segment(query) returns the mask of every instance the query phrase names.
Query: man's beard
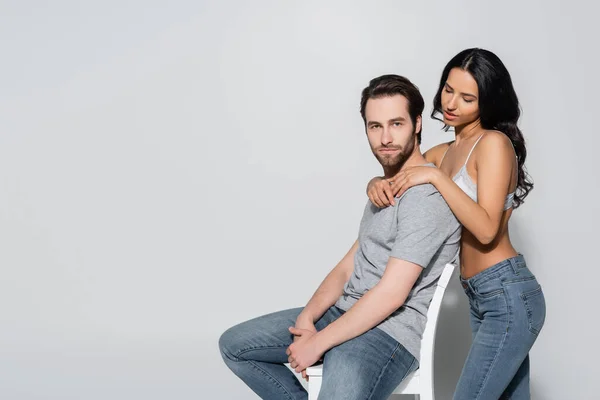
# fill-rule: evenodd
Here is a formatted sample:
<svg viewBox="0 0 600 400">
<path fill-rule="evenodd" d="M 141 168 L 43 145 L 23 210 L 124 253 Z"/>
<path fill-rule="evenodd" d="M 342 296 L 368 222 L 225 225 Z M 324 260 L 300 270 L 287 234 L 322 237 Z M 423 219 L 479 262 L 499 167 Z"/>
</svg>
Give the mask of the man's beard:
<svg viewBox="0 0 600 400">
<path fill-rule="evenodd" d="M 395 170 L 395 169 L 399 170 L 410 156 L 414 150 L 415 146 L 415 141 L 411 139 L 405 148 L 390 146 L 386 147 L 382 146 L 376 149 L 373 149 L 373 153 L 383 167 L 389 169 Z M 399 153 L 392 155 L 382 155 L 377 151 L 383 148 L 399 149 Z"/>
</svg>

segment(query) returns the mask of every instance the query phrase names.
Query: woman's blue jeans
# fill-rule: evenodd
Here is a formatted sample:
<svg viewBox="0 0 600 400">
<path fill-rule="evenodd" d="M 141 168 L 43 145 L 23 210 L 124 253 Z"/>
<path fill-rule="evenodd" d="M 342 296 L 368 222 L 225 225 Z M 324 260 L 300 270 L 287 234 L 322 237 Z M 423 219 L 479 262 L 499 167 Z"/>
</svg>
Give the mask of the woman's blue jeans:
<svg viewBox="0 0 600 400">
<path fill-rule="evenodd" d="M 541 287 L 534 276 L 527 267 L 523 256 L 519 255 L 501 262 L 468 279 L 460 279 L 469 300 L 473 342 L 454 395 L 454 400 L 530 399 L 529 378 L 529 358 L 528 354 L 543 326 L 546 313 L 545 301 Z"/>
</svg>

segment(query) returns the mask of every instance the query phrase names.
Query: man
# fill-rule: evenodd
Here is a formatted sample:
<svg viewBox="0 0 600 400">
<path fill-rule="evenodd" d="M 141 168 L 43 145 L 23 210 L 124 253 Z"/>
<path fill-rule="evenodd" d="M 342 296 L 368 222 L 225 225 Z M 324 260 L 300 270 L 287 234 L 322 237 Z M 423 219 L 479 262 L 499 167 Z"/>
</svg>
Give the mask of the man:
<svg viewBox="0 0 600 400">
<path fill-rule="evenodd" d="M 289 362 L 296 371 L 305 374 L 305 369 L 322 359 L 324 366 L 320 399 L 386 399 L 403 379 L 418 366 L 421 336 L 425 327 L 427 310 L 435 289 L 435 285 L 446 263 L 451 262 L 458 251 L 460 235 L 460 225 L 435 187 L 427 184 L 411 188 L 390 207 L 379 209 L 368 201 L 360 226 L 358 239 L 349 251 L 328 275 L 304 308 L 281 311 L 254 319 L 230 328 L 221 336 L 219 344 L 223 358 L 228 367 L 263 399 L 307 399 L 307 393 L 284 363 Z M 383 168 L 385 177 L 390 178 L 403 168 L 428 164 L 419 149 L 424 101 L 418 89 L 406 78 L 394 75 L 386 75 L 372 80 L 362 93 L 361 112 L 371 149 Z"/>
</svg>

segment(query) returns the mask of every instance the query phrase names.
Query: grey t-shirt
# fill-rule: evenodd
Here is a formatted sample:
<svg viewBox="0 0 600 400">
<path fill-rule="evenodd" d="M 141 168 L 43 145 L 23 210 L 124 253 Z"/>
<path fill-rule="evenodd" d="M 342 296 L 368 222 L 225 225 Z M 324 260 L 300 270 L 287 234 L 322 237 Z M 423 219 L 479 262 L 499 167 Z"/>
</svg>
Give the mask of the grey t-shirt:
<svg viewBox="0 0 600 400">
<path fill-rule="evenodd" d="M 368 202 L 364 212 L 359 231 L 359 246 L 354 259 L 354 271 L 344 288 L 343 295 L 336 301 L 336 306 L 346 311 L 360 299 L 362 295 L 375 286 L 383 276 L 389 257 L 394 257 L 414 263 L 424 268 L 403 305 L 377 326 L 400 343 L 418 360 L 420 353 L 420 342 L 425 327 L 427 310 L 434 293 L 437 281 L 446 264 L 454 261 L 458 252 L 461 230 L 461 226 L 441 195 L 433 185 L 427 184 L 411 187 L 395 202 L 395 206 L 380 209 Z"/>
</svg>

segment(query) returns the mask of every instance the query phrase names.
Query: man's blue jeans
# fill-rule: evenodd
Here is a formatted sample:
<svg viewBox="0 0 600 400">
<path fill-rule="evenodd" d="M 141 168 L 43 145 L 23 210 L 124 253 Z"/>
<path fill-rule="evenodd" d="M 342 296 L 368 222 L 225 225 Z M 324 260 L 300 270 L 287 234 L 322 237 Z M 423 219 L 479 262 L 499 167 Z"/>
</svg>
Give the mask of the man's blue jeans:
<svg viewBox="0 0 600 400">
<path fill-rule="evenodd" d="M 471 323 L 473 335 L 473 342 L 454 395 L 454 400 L 490 400 L 503 399 L 530 400 L 529 375 L 529 351 L 533 345 L 544 323 L 546 310 L 543 292 L 537 280 L 527 267 L 523 256 L 519 255 L 501 262 L 468 279 L 460 279 L 470 303 Z"/>
<path fill-rule="evenodd" d="M 294 326 L 302 307 L 273 313 L 253 319 L 230 328 L 220 337 L 219 344 L 222 356 L 227 366 L 255 392 L 263 399 L 272 400 L 291 399 L 307 399 L 307 393 L 291 371 L 283 364 L 289 362 L 285 351 L 294 339 L 287 328 Z M 346 400 L 359 399 L 387 399 L 404 378 L 418 366 L 418 362 L 404 347 L 387 334 L 377 328 L 373 328 L 365 333 L 327 351 L 323 358 L 323 381 L 319 398 L 329 400 L 342 399 Z M 333 305 L 315 325 L 319 331 L 340 317 L 344 312 Z"/>
</svg>

